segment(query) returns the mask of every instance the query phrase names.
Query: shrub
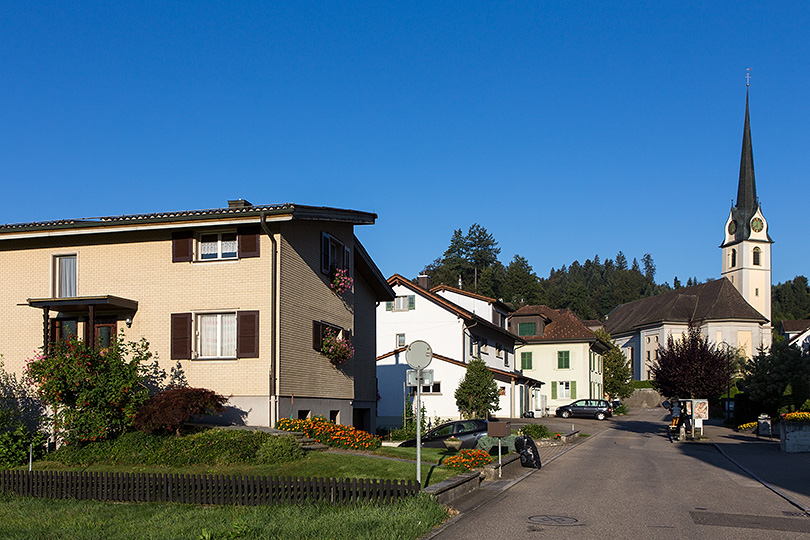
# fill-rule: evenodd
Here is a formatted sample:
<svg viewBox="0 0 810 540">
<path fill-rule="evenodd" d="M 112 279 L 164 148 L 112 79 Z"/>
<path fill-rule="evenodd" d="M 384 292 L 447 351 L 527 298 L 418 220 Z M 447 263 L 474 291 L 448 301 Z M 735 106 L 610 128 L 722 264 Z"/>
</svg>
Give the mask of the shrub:
<svg viewBox="0 0 810 540">
<path fill-rule="evenodd" d="M 545 425 L 539 424 L 527 424 L 520 429 L 521 433 L 530 437 L 533 439 L 547 439 L 551 438 L 551 433 Z"/>
<path fill-rule="evenodd" d="M 134 421 L 134 426 L 142 431 L 155 433 L 166 432 L 172 432 L 178 435 L 183 426 L 195 416 L 222 413 L 227 398 L 210 390 L 202 388 L 180 387 L 170 387 L 149 398 L 142 404 Z"/>
<path fill-rule="evenodd" d="M 634 389 L 640 389 L 653 388 L 653 384 L 651 380 L 648 380 L 640 381 L 635 380 L 631 382 Z"/>
<path fill-rule="evenodd" d="M 33 444 L 34 459 L 37 459 L 42 454 L 45 437 L 42 433 L 36 431 L 31 433 L 26 426 L 20 424 L 14 429 L 0 433 L 0 469 L 4 469 L 18 466 L 27 462 L 29 455 L 30 445 Z"/>
<path fill-rule="evenodd" d="M 622 403 L 613 409 L 613 414 L 618 415 L 626 415 L 628 412 L 626 405 Z"/>
<path fill-rule="evenodd" d="M 31 360 L 28 365 L 28 372 L 32 380 L 37 386 L 39 395 L 45 403 L 51 407 L 54 429 L 70 443 L 82 443 L 114 437 L 129 428 L 141 403 L 147 398 L 147 389 L 144 384 L 146 363 L 152 356 L 144 339 L 137 343 L 125 343 L 121 338 L 110 348 L 101 350 L 92 348 L 85 343 L 76 339 L 53 343 L 46 355 L 41 355 Z"/>
<path fill-rule="evenodd" d="M 493 455 L 497 455 L 498 452 L 499 438 L 487 436 L 484 436 L 479 439 L 476 445 L 476 449 L 482 450 Z M 503 450 L 507 453 L 511 453 L 515 452 L 515 442 L 516 436 L 511 435 L 506 437 L 500 438 L 500 443 Z"/>
<path fill-rule="evenodd" d="M 444 460 L 443 465 L 455 469 L 467 471 L 474 468 L 481 467 L 492 461 L 492 457 L 486 452 L 482 450 L 474 450 L 462 449 L 459 453 L 449 457 Z"/>
<path fill-rule="evenodd" d="M 115 439 L 100 441 L 81 446 L 67 445 L 50 454 L 50 459 L 68 465 L 108 464 L 115 465 L 157 465 L 177 467 L 200 465 L 222 465 L 252 463 L 277 463 L 296 460 L 303 456 L 303 452 L 292 437 L 241 430 L 207 429 L 196 433 L 178 437 L 138 432 L 126 433 Z"/>
<path fill-rule="evenodd" d="M 304 457 L 304 451 L 292 436 L 272 436 L 265 439 L 257 452 L 256 457 L 258 463 L 267 464 L 282 463 L 291 461 L 295 461 Z"/>
<path fill-rule="evenodd" d="M 351 427 L 333 423 L 320 416 L 316 416 L 309 419 L 295 419 L 283 418 L 277 422 L 276 428 L 284 431 L 301 432 L 327 446 L 360 450 L 374 450 L 381 445 L 380 438 L 358 429 Z"/>
</svg>

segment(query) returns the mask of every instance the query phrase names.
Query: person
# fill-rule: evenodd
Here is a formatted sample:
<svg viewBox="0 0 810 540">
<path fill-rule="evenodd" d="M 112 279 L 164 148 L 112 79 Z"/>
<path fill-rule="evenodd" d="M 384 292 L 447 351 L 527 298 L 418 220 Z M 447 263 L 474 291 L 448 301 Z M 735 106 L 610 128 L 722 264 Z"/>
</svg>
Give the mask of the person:
<svg viewBox="0 0 810 540">
<path fill-rule="evenodd" d="M 670 411 L 672 416 L 670 427 L 676 427 L 679 425 L 681 413 L 681 406 L 678 398 L 674 398 L 671 403 Z"/>
</svg>

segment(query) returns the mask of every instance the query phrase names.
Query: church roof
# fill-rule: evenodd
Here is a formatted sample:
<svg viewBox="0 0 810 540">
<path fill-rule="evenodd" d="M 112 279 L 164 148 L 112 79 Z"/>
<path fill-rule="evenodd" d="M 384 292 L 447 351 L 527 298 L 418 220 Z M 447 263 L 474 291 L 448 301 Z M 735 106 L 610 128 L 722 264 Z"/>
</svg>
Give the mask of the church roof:
<svg viewBox="0 0 810 540">
<path fill-rule="evenodd" d="M 735 320 L 764 323 L 768 320 L 748 303 L 727 278 L 716 280 L 690 287 L 677 289 L 651 297 L 620 305 L 608 314 L 604 328 L 614 337 L 646 327 L 658 325 L 669 322 L 674 323 L 701 323 L 714 320 Z"/>
</svg>

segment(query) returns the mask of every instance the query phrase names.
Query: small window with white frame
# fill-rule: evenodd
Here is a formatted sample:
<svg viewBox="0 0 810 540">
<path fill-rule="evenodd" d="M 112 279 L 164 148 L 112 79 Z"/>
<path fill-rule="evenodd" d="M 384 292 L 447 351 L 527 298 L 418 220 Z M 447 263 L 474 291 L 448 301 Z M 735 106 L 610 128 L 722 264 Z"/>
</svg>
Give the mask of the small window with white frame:
<svg viewBox="0 0 810 540">
<path fill-rule="evenodd" d="M 237 352 L 237 324 L 235 312 L 225 312 L 223 313 L 205 313 L 197 315 L 197 353 L 199 358 L 237 358 Z"/>
<path fill-rule="evenodd" d="M 405 334 L 403 333 L 399 333 L 397 334 L 396 335 L 396 347 L 398 348 L 405 347 L 406 343 L 405 338 Z"/>
<path fill-rule="evenodd" d="M 211 260 L 217 260 L 238 259 L 238 241 L 236 232 L 222 232 L 220 233 L 204 233 L 199 236 L 198 249 L 198 260 L 204 261 Z"/>
<path fill-rule="evenodd" d="M 59 298 L 71 298 L 77 296 L 77 254 L 71 254 L 69 255 L 58 255 L 54 257 L 54 297 Z"/>
</svg>

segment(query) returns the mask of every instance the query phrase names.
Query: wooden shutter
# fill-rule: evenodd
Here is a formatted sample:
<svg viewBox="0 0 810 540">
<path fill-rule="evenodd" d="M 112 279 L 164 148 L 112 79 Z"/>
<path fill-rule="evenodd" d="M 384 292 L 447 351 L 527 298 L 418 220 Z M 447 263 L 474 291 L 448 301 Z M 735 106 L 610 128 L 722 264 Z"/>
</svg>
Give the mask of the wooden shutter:
<svg viewBox="0 0 810 540">
<path fill-rule="evenodd" d="M 191 359 L 192 331 L 192 313 L 179 313 L 171 315 L 171 360 Z"/>
<path fill-rule="evenodd" d="M 188 262 L 193 260 L 193 235 L 191 231 L 180 231 L 172 234 L 172 262 Z"/>
<path fill-rule="evenodd" d="M 239 311 L 237 314 L 237 358 L 255 358 L 259 357 L 259 311 Z"/>
<path fill-rule="evenodd" d="M 260 256 L 260 239 L 258 227 L 254 226 L 238 227 L 238 258 L 251 258 Z"/>
<path fill-rule="evenodd" d="M 570 387 L 571 399 L 576 399 L 576 381 L 571 381 L 570 383 Z"/>
<path fill-rule="evenodd" d="M 551 385 L 551 398 L 553 399 L 557 399 L 557 382 L 552 380 Z"/>
<path fill-rule="evenodd" d="M 321 272 L 326 274 L 330 274 L 330 236 L 326 233 L 322 233 L 321 244 Z"/>
<path fill-rule="evenodd" d="M 320 352 L 322 348 L 323 338 L 323 334 L 324 326 L 321 322 L 317 321 L 313 321 L 313 349 Z"/>
<path fill-rule="evenodd" d="M 386 301 L 385 303 L 386 311 L 393 311 L 394 306 L 394 302 L 392 301 Z"/>
<path fill-rule="evenodd" d="M 415 295 L 409 295 L 408 298 L 408 310 L 414 310 L 415 308 Z"/>
</svg>

